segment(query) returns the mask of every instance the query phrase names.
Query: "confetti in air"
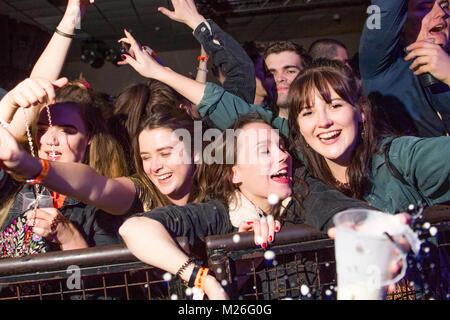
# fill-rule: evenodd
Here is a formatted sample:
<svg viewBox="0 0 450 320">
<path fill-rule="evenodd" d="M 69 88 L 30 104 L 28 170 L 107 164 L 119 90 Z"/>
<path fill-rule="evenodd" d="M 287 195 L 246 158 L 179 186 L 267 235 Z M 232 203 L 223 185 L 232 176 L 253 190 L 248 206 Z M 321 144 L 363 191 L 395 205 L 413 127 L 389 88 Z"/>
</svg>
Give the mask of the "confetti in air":
<svg viewBox="0 0 450 320">
<path fill-rule="evenodd" d="M 273 260 L 275 257 L 275 253 L 271 250 L 269 250 L 264 253 L 264 258 L 267 260 Z"/>
<path fill-rule="evenodd" d="M 165 274 L 164 272 L 163 279 L 163 280 L 167 282 L 171 280 L 172 279 L 172 275 L 168 272 L 166 272 Z"/>
<path fill-rule="evenodd" d="M 269 194 L 268 198 L 268 202 L 272 205 L 274 205 L 278 204 L 279 200 L 279 197 L 275 194 L 271 193 L 273 194 Z"/>
</svg>

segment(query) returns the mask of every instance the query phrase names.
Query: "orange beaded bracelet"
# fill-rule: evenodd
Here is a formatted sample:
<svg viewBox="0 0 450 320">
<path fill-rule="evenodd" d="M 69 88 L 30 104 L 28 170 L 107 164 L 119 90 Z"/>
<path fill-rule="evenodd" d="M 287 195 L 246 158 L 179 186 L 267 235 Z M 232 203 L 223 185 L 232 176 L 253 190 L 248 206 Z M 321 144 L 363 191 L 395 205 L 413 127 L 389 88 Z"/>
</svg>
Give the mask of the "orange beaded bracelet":
<svg viewBox="0 0 450 320">
<path fill-rule="evenodd" d="M 198 61 L 208 61 L 208 57 L 206 56 L 198 56 Z"/>
</svg>

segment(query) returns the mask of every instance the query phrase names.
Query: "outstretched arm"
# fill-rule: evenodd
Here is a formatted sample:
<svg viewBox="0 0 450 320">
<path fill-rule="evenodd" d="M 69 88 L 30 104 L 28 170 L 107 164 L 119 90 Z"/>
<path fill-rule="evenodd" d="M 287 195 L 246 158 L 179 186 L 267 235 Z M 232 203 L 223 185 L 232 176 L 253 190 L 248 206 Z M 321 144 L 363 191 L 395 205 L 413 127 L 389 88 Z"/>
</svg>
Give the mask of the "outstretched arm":
<svg viewBox="0 0 450 320">
<path fill-rule="evenodd" d="M 254 64 L 240 44 L 232 37 L 221 29 L 214 21 L 205 19 L 197 10 L 194 0 L 184 0 L 178 1 L 172 0 L 174 12 L 162 7 L 157 9 L 172 20 L 184 23 L 192 29 L 196 38 L 202 45 L 215 64 L 219 66 L 223 72 L 225 79 L 223 86 L 225 90 L 241 98 L 249 103 L 253 103 L 255 94 L 256 86 Z"/>
<path fill-rule="evenodd" d="M 61 21 L 56 28 L 59 33 L 55 32 L 52 37 L 47 46 L 36 63 L 30 75 L 33 78 L 43 78 L 51 81 L 55 81 L 59 77 L 68 53 L 73 38 L 61 34 L 71 35 L 75 34 L 75 29 L 77 25 L 81 20 L 85 13 L 87 5 L 95 0 L 68 0 L 66 11 Z M 26 131 L 25 124 L 27 119 L 31 123 L 34 119 L 38 117 L 40 111 L 38 107 L 33 107 L 16 114 L 9 129 L 14 136 L 19 137 L 23 136 Z M 51 103 L 51 101 L 46 102 Z"/>
<path fill-rule="evenodd" d="M 89 166 L 79 163 L 66 163 L 54 161 L 49 161 L 50 169 L 42 184 L 54 191 L 76 198 L 83 202 L 94 206 L 112 214 L 118 215 L 126 213 L 131 207 L 135 198 L 135 188 L 133 182 L 127 178 L 119 178 L 113 179 L 107 178 L 99 174 Z M 9 172 L 26 179 L 33 179 L 39 176 L 42 171 L 43 167 L 40 159 L 33 157 L 24 150 L 20 146 L 14 137 L 9 133 L 7 129 L 0 127 L 0 164 Z"/>
<path fill-rule="evenodd" d="M 119 40 L 119 42 L 124 42 L 130 44 L 130 55 L 123 54 L 123 61 L 118 64 L 129 64 L 140 74 L 145 77 L 158 80 L 168 85 L 178 92 L 193 103 L 196 104 L 202 99 L 204 90 L 206 85 L 184 76 L 175 72 L 169 68 L 161 65 L 141 46 L 127 30 L 124 30 L 126 37 Z"/>
<path fill-rule="evenodd" d="M 132 217 L 125 222 L 118 231 L 121 235 L 130 251 L 140 260 L 151 265 L 174 274 L 182 267 L 189 258 L 178 246 L 162 224 L 158 221 L 144 217 Z M 208 275 L 205 281 L 205 292 L 209 299 L 214 300 L 224 300 L 229 298 L 217 280 L 213 276 Z M 194 264 L 189 264 L 179 276 L 184 280 L 188 282 L 194 268 Z"/>
<path fill-rule="evenodd" d="M 386 70 L 399 55 L 401 50 L 400 45 L 400 40 L 402 29 L 407 17 L 407 5 L 408 0 L 371 0 L 372 5 L 370 8 L 374 11 L 368 11 L 368 17 L 364 26 L 363 32 L 361 37 L 359 50 L 361 75 L 363 80 L 375 77 Z"/>
</svg>

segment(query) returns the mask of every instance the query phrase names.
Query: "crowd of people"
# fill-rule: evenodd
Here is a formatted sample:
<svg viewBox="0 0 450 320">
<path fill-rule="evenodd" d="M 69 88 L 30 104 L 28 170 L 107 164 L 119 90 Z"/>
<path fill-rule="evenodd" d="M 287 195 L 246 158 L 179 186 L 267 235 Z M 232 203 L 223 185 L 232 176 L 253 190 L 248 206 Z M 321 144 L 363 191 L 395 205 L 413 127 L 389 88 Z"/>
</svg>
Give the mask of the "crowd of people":
<svg viewBox="0 0 450 320">
<path fill-rule="evenodd" d="M 372 0 L 381 10 L 381 30 L 365 27 L 360 38 L 359 64 L 351 60 L 344 44 L 332 38 L 315 41 L 308 50 L 290 41 L 263 43 L 250 42 L 242 46 L 214 22 L 199 14 L 193 0 L 172 0 L 173 11 L 159 7 L 160 13 L 191 28 L 201 47 L 195 79 L 182 75 L 162 64 L 153 48 L 140 44 L 127 29 L 120 41 L 126 49 L 119 64 L 130 66 L 149 81 L 128 87 L 112 101 L 83 81 L 72 81 L 60 76 L 75 30 L 71 13 L 67 11 L 28 78 L 5 94 L 0 103 L 0 218 L 2 225 L 0 240 L 4 257 L 124 243 L 138 259 L 178 276 L 192 286 L 197 286 L 211 299 L 227 299 L 227 294 L 215 277 L 179 248 L 173 238 L 186 235 L 192 245 L 211 235 L 245 231 L 254 232 L 255 245 L 267 248 L 286 225 L 306 223 L 326 234 L 333 226 L 332 217 L 338 212 L 351 208 L 372 208 L 394 214 L 405 212 L 410 204 L 436 205 L 450 202 L 450 64 L 449 47 L 450 13 L 448 0 Z M 23 195 L 27 192 L 52 196 L 54 208 L 24 207 Z M 92 0 L 68 0 L 68 8 L 79 7 L 81 19 Z M 220 84 L 206 82 L 208 59 Z M 436 84 L 423 83 L 423 76 L 433 76 Z"/>
</svg>

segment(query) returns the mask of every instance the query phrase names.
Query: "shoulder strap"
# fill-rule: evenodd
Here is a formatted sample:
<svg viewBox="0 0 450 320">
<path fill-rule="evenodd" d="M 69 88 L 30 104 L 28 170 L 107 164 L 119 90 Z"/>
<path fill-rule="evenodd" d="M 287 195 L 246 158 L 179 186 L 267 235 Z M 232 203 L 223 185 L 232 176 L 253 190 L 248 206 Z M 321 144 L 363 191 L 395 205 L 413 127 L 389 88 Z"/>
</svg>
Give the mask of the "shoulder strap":
<svg viewBox="0 0 450 320">
<path fill-rule="evenodd" d="M 389 155 L 389 151 L 392 143 L 392 139 L 391 141 L 387 143 L 384 149 L 385 161 L 386 164 L 389 170 L 392 175 L 393 176 L 402 182 L 403 184 L 408 185 L 410 184 L 403 178 L 403 177 L 395 166 L 390 160 Z"/>
</svg>

